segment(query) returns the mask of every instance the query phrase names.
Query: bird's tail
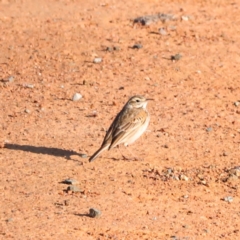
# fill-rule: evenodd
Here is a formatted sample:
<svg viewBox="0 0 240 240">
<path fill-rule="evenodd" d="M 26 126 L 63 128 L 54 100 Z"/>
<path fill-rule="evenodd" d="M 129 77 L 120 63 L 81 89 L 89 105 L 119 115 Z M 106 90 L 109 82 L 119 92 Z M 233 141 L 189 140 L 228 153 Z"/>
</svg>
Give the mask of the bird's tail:
<svg viewBox="0 0 240 240">
<path fill-rule="evenodd" d="M 103 151 L 109 148 L 109 145 L 105 145 L 105 146 L 100 147 L 100 149 L 99 149 L 89 158 L 89 162 L 91 162 L 95 160 Z"/>
</svg>

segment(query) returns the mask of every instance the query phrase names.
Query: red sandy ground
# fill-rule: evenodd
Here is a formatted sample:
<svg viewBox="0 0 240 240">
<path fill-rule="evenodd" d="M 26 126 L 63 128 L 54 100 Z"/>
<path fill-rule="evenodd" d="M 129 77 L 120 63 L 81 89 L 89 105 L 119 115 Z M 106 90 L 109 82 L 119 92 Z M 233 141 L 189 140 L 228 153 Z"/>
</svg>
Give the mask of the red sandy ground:
<svg viewBox="0 0 240 240">
<path fill-rule="evenodd" d="M 173 239 L 177 240 L 208 239 L 240 239 L 240 199 L 238 174 L 230 174 L 228 170 L 240 165 L 240 107 L 233 104 L 240 99 L 240 1 L 118 1 L 114 0 L 64 1 L 0 0 L 0 7 L 0 107 L 1 111 L 0 120 L 0 183 L 0 239 Z M 96 161 L 89 163 L 87 158 L 82 158 L 80 154 L 90 155 L 100 146 L 106 130 L 117 113 L 130 96 L 140 94 L 156 99 L 147 105 L 152 119 L 146 133 L 129 148 L 144 161 L 125 161 L 116 149 L 104 153 Z M 173 14 L 177 19 L 164 23 L 160 21 L 147 26 L 133 25 L 134 18 L 159 12 Z M 82 193 L 65 192 L 67 185 L 60 182 L 68 178 L 78 179 Z M 88 213 L 90 208 L 98 208 L 102 213 L 101 218 L 89 218 Z M 83 98 L 75 103 L 71 100 L 75 92 L 81 93 Z M 179 61 L 170 61 L 170 57 L 178 53 L 183 56 Z M 104 60 L 97 65 L 92 62 L 95 57 L 100 57 Z M 158 31 L 163 26 L 167 31 L 167 35 L 160 35 Z M 106 47 L 120 47 L 118 51 L 105 51 Z M 130 48 L 138 42 L 144 47 L 140 49 Z M 233 197 L 233 202 L 223 201 L 226 196 Z M 10 76 L 15 77 L 13 82 L 7 81 Z M 189 16 L 188 22 L 181 16 Z M 26 84 L 32 84 L 34 88 L 28 88 Z"/>
</svg>

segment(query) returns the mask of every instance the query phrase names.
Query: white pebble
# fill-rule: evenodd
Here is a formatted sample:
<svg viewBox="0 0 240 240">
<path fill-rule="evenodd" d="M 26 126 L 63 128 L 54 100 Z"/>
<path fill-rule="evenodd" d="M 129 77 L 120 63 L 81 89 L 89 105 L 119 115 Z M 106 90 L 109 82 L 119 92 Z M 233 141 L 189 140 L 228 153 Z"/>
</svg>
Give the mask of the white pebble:
<svg viewBox="0 0 240 240">
<path fill-rule="evenodd" d="M 25 87 L 28 88 L 34 88 L 34 85 L 32 84 L 25 84 Z"/>
<path fill-rule="evenodd" d="M 166 32 L 165 28 L 160 28 L 159 31 L 160 34 L 163 35 L 167 35 L 167 30 Z"/>
<path fill-rule="evenodd" d="M 73 101 L 77 101 L 81 99 L 82 97 L 82 95 L 78 93 L 75 93 L 72 98 Z"/>
<path fill-rule="evenodd" d="M 8 79 L 8 82 L 13 82 L 14 81 L 14 77 L 12 76 L 11 75 Z"/>
<path fill-rule="evenodd" d="M 189 20 L 189 17 L 187 16 L 182 16 L 182 18 L 181 16 L 182 20 L 187 21 Z"/>
<path fill-rule="evenodd" d="M 180 174 L 180 179 L 183 181 L 188 181 L 188 177 L 187 176 L 182 174 L 181 176 Z"/>
<path fill-rule="evenodd" d="M 96 63 L 101 63 L 102 62 L 102 58 L 94 58 L 93 62 Z"/>
</svg>

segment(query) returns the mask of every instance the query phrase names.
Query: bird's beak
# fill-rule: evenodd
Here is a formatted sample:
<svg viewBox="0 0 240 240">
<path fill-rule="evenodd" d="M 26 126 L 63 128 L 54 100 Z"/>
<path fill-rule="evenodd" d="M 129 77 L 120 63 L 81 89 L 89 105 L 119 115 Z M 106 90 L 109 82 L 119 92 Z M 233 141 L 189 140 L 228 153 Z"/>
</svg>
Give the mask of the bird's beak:
<svg viewBox="0 0 240 240">
<path fill-rule="evenodd" d="M 145 100 L 149 101 L 150 100 L 155 100 L 151 98 L 148 98 Z"/>
</svg>

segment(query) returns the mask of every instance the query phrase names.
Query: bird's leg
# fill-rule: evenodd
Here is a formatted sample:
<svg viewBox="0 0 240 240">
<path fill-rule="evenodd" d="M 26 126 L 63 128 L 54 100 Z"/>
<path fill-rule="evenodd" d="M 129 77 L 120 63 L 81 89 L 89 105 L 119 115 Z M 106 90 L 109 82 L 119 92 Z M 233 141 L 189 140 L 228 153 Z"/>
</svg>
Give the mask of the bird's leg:
<svg viewBox="0 0 240 240">
<path fill-rule="evenodd" d="M 123 152 L 120 151 L 120 147 L 118 145 L 118 148 L 124 160 L 129 160 L 127 161 L 133 160 L 137 161 L 138 160 L 144 160 L 140 158 L 134 154 L 133 153 L 128 147 L 129 146 L 125 146 L 125 150 L 126 148 L 130 154 L 131 154 L 132 158 L 127 157 L 121 153 Z"/>
<path fill-rule="evenodd" d="M 125 146 L 125 147 L 128 151 L 133 157 L 132 160 L 139 161 L 137 160 L 143 161 L 143 159 L 138 156 L 137 156 L 132 152 L 128 146 Z"/>
<path fill-rule="evenodd" d="M 121 146 L 117 145 L 117 148 L 122 156 L 124 160 L 130 160 L 125 156 L 123 155 L 120 149 L 120 147 Z"/>
</svg>

